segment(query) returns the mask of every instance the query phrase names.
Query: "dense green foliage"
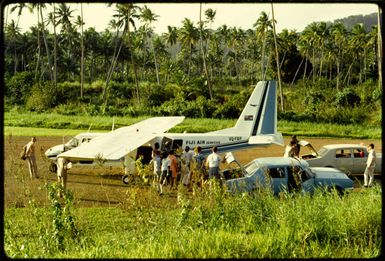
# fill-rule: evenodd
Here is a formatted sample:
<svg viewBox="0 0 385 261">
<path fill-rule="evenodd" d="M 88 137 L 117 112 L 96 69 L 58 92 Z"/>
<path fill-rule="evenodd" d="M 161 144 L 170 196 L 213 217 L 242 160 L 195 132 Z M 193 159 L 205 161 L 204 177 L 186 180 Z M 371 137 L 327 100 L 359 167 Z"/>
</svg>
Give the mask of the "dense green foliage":
<svg viewBox="0 0 385 261">
<path fill-rule="evenodd" d="M 63 94 L 59 95 L 61 102 L 57 105 L 57 99 L 47 91 L 42 93 L 42 88 L 32 88 L 30 92 L 25 94 L 26 106 L 13 104 L 6 96 L 6 103 L 5 112 L 9 112 L 15 120 L 21 117 L 15 114 L 23 115 L 30 110 L 39 113 L 45 113 L 61 114 L 64 119 L 68 115 L 76 116 L 94 116 L 91 118 L 114 116 L 119 122 L 123 118 L 142 118 L 152 116 L 181 115 L 192 118 L 237 119 L 253 88 L 252 86 L 247 87 L 224 85 L 222 93 L 212 100 L 206 98 L 198 93 L 196 89 L 185 89 L 174 84 L 169 84 L 163 89 L 150 84 L 143 86 L 143 96 L 144 100 L 140 105 L 129 99 L 123 99 L 125 88 L 117 88 L 114 94 L 110 94 L 109 103 L 105 105 L 98 103 L 95 94 L 99 93 L 98 87 L 86 86 L 83 100 L 76 96 L 78 83 L 57 85 Z M 300 81 L 296 86 L 284 86 L 285 112 L 278 110 L 278 119 L 287 121 L 341 124 L 350 124 L 374 126 L 381 126 L 382 117 L 382 110 L 381 106 L 382 90 L 378 89 L 376 82 L 369 81 L 336 92 L 332 82 L 325 80 L 314 84 L 310 81 Z M 72 128 L 78 128 L 87 129 L 92 122 L 82 119 L 76 126 L 76 117 L 69 123 L 64 126 L 57 125 L 43 126 L 41 127 Z M 10 124 L 6 121 L 5 126 L 35 126 L 40 122 L 25 125 L 21 122 Z M 96 129 L 110 129 L 111 121 L 105 126 L 96 127 Z M 19 119 L 23 121 L 28 119 Z"/>
<path fill-rule="evenodd" d="M 32 200 L 26 208 L 5 208 L 4 238 L 5 252 L 9 257 L 18 258 L 249 258 L 372 258 L 380 255 L 382 239 L 381 216 L 381 187 L 353 192 L 341 198 L 335 193 L 325 193 L 319 190 L 314 196 L 284 195 L 280 198 L 273 197 L 269 191 L 261 191 L 251 195 L 232 196 L 224 194 L 222 190 L 214 186 L 210 189 L 196 190 L 194 196 L 188 194 L 181 186 L 178 190 L 178 199 L 172 200 L 167 197 L 159 197 L 153 189 L 128 188 L 125 198 L 119 206 L 106 208 L 73 208 L 65 212 L 66 207 L 70 207 L 74 201 L 70 198 L 58 205 L 53 193 L 48 207 L 37 207 Z M 55 229 L 59 224 L 64 227 L 60 234 L 56 234 Z"/>
</svg>

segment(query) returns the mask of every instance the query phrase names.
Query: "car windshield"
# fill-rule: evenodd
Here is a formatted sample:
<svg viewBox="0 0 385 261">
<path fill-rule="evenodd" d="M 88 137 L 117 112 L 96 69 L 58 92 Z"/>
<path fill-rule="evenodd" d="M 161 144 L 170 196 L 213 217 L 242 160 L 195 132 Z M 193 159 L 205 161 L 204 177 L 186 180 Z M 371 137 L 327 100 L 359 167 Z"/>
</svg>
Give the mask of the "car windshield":
<svg viewBox="0 0 385 261">
<path fill-rule="evenodd" d="M 247 172 L 246 176 L 249 176 L 253 174 L 258 167 L 258 165 L 253 161 L 250 162 L 244 166 L 245 171 Z"/>
<path fill-rule="evenodd" d="M 313 172 L 312 171 L 309 167 L 304 167 L 303 169 L 304 171 L 302 179 L 304 181 L 311 178 L 315 177 L 315 173 Z"/>
<path fill-rule="evenodd" d="M 318 151 L 318 155 L 321 157 L 324 156 L 327 152 L 328 150 L 324 147 L 323 147 Z"/>
</svg>

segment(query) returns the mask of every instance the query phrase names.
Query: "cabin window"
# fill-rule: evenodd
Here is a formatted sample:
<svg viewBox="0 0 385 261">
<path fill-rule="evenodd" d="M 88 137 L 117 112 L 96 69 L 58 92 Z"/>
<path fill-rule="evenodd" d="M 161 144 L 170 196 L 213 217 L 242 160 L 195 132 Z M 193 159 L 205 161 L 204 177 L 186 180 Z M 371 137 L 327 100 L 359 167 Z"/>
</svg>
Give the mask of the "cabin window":
<svg viewBox="0 0 385 261">
<path fill-rule="evenodd" d="M 173 150 L 182 149 L 183 141 L 182 139 L 175 139 L 174 141 L 173 139 L 172 148 Z"/>
</svg>

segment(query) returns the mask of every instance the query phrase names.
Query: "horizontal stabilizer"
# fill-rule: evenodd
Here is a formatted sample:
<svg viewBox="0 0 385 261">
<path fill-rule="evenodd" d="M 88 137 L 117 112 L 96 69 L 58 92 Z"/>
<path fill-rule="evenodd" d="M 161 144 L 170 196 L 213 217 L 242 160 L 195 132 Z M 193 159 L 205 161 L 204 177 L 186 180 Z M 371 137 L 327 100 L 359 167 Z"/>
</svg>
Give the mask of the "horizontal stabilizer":
<svg viewBox="0 0 385 261">
<path fill-rule="evenodd" d="M 282 134 L 278 132 L 279 133 L 271 134 L 259 135 L 255 136 L 251 136 L 248 141 L 249 144 L 267 144 L 265 145 L 271 144 L 275 144 L 279 145 L 284 146 L 284 142 Z"/>
</svg>

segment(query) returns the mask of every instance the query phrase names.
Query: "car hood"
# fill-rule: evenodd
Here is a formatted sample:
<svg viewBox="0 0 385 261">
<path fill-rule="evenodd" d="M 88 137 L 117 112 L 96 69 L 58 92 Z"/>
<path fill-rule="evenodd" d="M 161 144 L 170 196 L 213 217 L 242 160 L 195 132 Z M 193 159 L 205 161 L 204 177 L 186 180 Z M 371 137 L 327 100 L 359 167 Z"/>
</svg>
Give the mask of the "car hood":
<svg viewBox="0 0 385 261">
<path fill-rule="evenodd" d="M 316 179 L 341 179 L 348 178 L 346 174 L 338 169 L 326 167 L 312 167 L 311 169 L 316 176 Z"/>
<path fill-rule="evenodd" d="M 239 191 L 248 191 L 250 190 L 249 185 L 250 181 L 250 177 L 240 177 L 242 178 L 237 178 L 228 180 L 226 181 L 227 189 L 228 192 L 234 192 L 232 193 Z"/>
</svg>

